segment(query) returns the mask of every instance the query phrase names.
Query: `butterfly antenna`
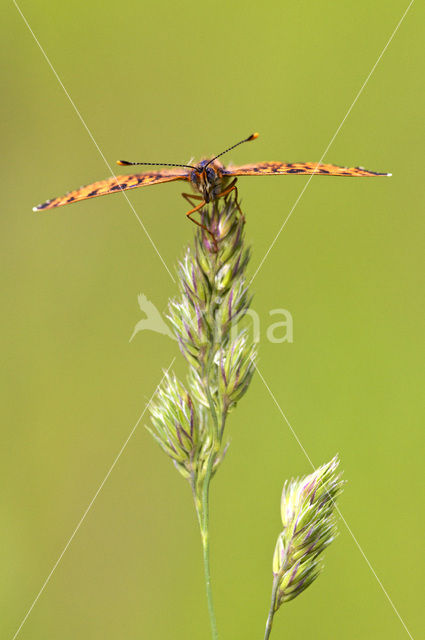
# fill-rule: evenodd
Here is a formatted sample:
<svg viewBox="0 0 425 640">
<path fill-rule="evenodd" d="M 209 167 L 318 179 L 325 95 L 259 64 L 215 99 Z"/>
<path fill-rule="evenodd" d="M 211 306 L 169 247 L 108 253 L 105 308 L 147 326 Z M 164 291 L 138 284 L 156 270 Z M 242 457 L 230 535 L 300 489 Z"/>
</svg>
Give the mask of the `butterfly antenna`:
<svg viewBox="0 0 425 640">
<path fill-rule="evenodd" d="M 259 135 L 258 133 L 253 133 L 247 138 L 235 144 L 222 152 L 210 160 L 205 167 L 216 159 L 243 143 L 256 139 Z"/>
<path fill-rule="evenodd" d="M 152 166 L 162 166 L 179 167 L 183 167 L 187 168 L 196 169 L 196 167 L 189 165 L 184 164 L 164 163 L 142 162 L 132 162 L 123 160 L 119 160 L 118 159 L 117 164 L 121 166 L 147 165 Z"/>
</svg>

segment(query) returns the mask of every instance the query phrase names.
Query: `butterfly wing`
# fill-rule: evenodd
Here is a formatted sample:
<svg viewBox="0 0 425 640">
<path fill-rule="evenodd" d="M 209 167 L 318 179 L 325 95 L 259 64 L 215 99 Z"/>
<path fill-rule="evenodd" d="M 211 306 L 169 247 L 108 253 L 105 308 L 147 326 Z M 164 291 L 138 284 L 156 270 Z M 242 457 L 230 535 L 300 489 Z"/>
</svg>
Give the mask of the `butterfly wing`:
<svg viewBox="0 0 425 640">
<path fill-rule="evenodd" d="M 169 170 L 152 171 L 140 174 L 127 175 L 112 177 L 105 180 L 99 181 L 70 192 L 64 196 L 55 198 L 47 201 L 33 208 L 34 211 L 40 211 L 54 208 L 82 200 L 143 186 L 147 186 L 160 183 L 178 180 L 189 180 L 189 175 L 187 171 L 177 169 Z"/>
<path fill-rule="evenodd" d="M 362 167 L 350 168 L 329 164 L 322 164 L 310 162 L 282 163 L 283 162 L 263 162 L 233 167 L 228 167 L 223 170 L 223 174 L 229 176 L 260 175 L 302 174 L 306 175 L 311 174 L 339 176 L 389 176 L 392 174 L 384 173 L 379 173 L 367 170 Z"/>
</svg>

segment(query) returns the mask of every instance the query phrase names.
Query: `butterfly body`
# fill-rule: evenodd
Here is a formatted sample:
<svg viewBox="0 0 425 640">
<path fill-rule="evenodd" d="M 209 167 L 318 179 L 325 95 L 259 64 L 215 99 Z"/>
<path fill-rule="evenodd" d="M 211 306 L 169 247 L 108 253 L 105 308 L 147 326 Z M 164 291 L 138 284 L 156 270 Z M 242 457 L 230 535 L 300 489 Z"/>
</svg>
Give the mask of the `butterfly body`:
<svg viewBox="0 0 425 640">
<path fill-rule="evenodd" d="M 221 162 L 215 159 L 204 159 L 196 165 L 195 169 L 190 174 L 190 181 L 194 190 L 200 194 L 207 203 L 216 198 L 222 193 L 229 182 L 229 177 L 225 175 L 225 169 Z"/>
</svg>

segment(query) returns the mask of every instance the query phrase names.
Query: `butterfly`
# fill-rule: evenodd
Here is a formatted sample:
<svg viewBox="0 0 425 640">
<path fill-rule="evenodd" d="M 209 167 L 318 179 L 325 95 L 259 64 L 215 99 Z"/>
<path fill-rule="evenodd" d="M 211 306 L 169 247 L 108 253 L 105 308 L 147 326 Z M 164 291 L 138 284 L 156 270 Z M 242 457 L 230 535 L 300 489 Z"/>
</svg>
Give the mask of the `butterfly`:
<svg viewBox="0 0 425 640">
<path fill-rule="evenodd" d="M 236 204 L 241 211 L 237 201 L 238 192 L 236 186 L 237 178 L 241 176 L 255 176 L 295 174 L 304 175 L 311 174 L 354 177 L 371 176 L 390 176 L 390 173 L 379 173 L 367 170 L 362 167 L 349 168 L 328 164 L 309 162 L 284 163 L 280 162 L 262 162 L 237 166 L 224 166 L 218 159 L 223 155 L 243 143 L 256 139 L 259 134 L 255 133 L 247 138 L 230 147 L 213 158 L 201 160 L 197 165 L 144 162 L 117 161 L 117 165 L 126 166 L 144 165 L 169 167 L 173 168 L 111 177 L 88 185 L 70 192 L 63 196 L 49 200 L 33 208 L 33 211 L 43 211 L 79 201 L 135 188 L 179 180 L 189 182 L 197 194 L 181 194 L 193 208 L 185 214 L 192 222 L 205 229 L 201 223 L 191 217 L 208 203 L 234 192 Z M 195 201 L 200 201 L 195 207 Z"/>
</svg>

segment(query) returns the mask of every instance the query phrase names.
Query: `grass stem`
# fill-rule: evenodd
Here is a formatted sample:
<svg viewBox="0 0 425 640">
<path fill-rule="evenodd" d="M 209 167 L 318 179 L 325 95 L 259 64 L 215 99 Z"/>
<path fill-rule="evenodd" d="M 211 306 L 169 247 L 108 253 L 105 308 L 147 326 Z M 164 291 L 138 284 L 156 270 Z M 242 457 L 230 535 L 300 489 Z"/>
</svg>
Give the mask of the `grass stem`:
<svg viewBox="0 0 425 640">
<path fill-rule="evenodd" d="M 273 582 L 271 601 L 271 603 L 266 625 L 264 640 L 268 640 L 270 636 L 272 628 L 273 620 L 275 611 L 275 607 L 276 595 L 278 587 L 279 581 L 279 576 L 275 576 Z"/>
<path fill-rule="evenodd" d="M 210 620 L 212 639 L 218 640 L 218 634 L 213 602 L 211 582 L 210 565 L 209 540 L 209 490 L 214 458 L 214 454 L 211 453 L 208 463 L 206 474 L 203 485 L 202 494 L 202 511 L 200 521 L 201 534 L 203 550 L 203 555 L 204 567 L 206 590 L 208 609 Z"/>
</svg>

